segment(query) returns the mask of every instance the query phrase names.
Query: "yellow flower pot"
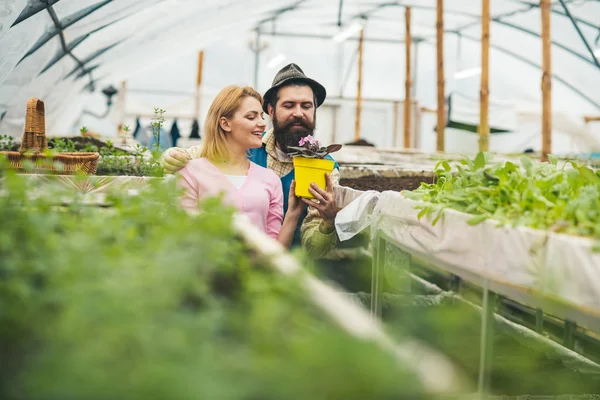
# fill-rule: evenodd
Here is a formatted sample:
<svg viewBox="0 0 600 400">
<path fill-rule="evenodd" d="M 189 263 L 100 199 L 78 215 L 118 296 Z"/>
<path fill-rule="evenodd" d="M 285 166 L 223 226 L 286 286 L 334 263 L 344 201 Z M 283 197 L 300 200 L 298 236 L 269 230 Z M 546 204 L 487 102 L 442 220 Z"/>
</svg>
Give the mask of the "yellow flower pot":
<svg viewBox="0 0 600 400">
<path fill-rule="evenodd" d="M 312 182 L 313 182 L 324 190 L 326 189 L 326 173 L 331 173 L 334 167 L 335 162 L 331 160 L 314 158 L 307 158 L 299 156 L 301 157 L 294 157 L 293 161 L 295 173 L 295 179 L 296 183 L 295 192 L 296 196 L 310 199 L 315 198 L 308 190 Z"/>
</svg>

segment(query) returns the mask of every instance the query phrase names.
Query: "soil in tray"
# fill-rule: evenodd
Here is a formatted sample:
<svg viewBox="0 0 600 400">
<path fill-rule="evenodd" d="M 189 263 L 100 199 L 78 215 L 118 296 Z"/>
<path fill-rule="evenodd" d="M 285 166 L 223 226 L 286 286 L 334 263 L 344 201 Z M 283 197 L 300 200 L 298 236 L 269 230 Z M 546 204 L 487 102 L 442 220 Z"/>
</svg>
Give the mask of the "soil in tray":
<svg viewBox="0 0 600 400">
<path fill-rule="evenodd" d="M 431 183 L 433 182 L 433 176 L 417 176 L 395 177 L 389 177 L 366 176 L 364 177 L 356 178 L 340 179 L 340 185 L 362 191 L 371 190 L 380 191 L 378 192 L 389 190 L 395 191 L 408 190 L 413 190 L 418 188 L 422 182 Z"/>
</svg>

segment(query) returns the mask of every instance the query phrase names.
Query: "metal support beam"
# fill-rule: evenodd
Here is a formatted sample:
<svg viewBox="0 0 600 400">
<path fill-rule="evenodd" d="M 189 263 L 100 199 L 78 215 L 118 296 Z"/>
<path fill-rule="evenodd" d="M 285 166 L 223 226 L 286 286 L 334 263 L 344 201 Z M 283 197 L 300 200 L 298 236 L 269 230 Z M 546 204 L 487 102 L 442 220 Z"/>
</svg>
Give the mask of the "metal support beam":
<svg viewBox="0 0 600 400">
<path fill-rule="evenodd" d="M 261 26 L 263 24 L 267 22 L 271 21 L 288 12 L 296 10 L 299 6 L 307 0 L 299 0 L 295 3 L 286 7 L 278 9 L 274 11 L 272 16 L 263 19 L 258 22 L 256 26 L 257 28 Z"/>
<path fill-rule="evenodd" d="M 380 319 L 382 314 L 383 289 L 384 277 L 384 268 L 386 253 L 386 241 L 378 234 L 374 237 L 373 245 L 372 266 L 371 289 L 371 303 L 370 307 L 371 315 L 374 319 Z"/>
<path fill-rule="evenodd" d="M 493 21 L 499 21 L 503 18 L 509 17 L 514 15 L 523 13 L 531 10 L 535 7 L 533 5 L 529 5 L 525 8 L 521 9 L 496 15 L 490 18 Z M 459 32 L 464 30 L 481 24 L 481 18 L 475 18 L 474 22 L 470 22 L 459 27 L 454 30 Z"/>
<path fill-rule="evenodd" d="M 576 18 L 575 20 L 579 23 L 589 27 L 593 29 L 598 29 L 598 27 L 597 23 L 592 23 L 585 20 L 580 19 Z M 538 7 L 539 9 L 539 2 L 534 2 L 522 0 L 512 0 L 521 4 L 525 4 L 530 5 L 534 7 Z M 567 15 L 561 11 L 551 7 L 550 12 L 553 14 L 564 16 L 566 17 Z"/>
<path fill-rule="evenodd" d="M 500 52 L 508 55 L 516 59 L 533 67 L 541 70 L 542 66 L 504 47 L 492 44 L 490 44 L 490 48 L 492 48 Z M 589 103 L 595 107 L 600 110 L 600 104 L 572 85 L 564 79 L 560 77 L 553 73 L 553 79 L 559 82 L 584 99 Z M 461 37 L 472 41 L 479 42 L 480 38 L 463 34 L 461 34 Z M 435 45 L 435 43 L 428 40 L 422 40 L 431 45 Z"/>
<path fill-rule="evenodd" d="M 343 0 L 340 0 L 339 5 L 338 13 L 338 17 L 337 26 L 340 27 L 342 26 L 342 14 Z"/>
<path fill-rule="evenodd" d="M 254 43 L 251 42 L 249 46 L 254 53 L 255 57 L 254 74 L 253 86 L 258 90 L 259 77 L 260 57 L 260 53 L 268 46 L 264 45 L 261 45 L 260 40 L 262 34 L 260 30 L 260 26 L 257 26 L 255 29 L 256 34 Z"/>
<path fill-rule="evenodd" d="M 79 68 L 81 69 L 83 74 L 87 74 L 89 78 L 89 84 L 93 90 L 94 88 L 94 80 L 90 69 L 86 70 L 84 65 L 72 52 L 67 45 L 64 33 L 64 28 L 61 24 L 55 11 L 52 6 L 52 3 L 48 0 L 44 1 L 46 8 L 58 32 L 59 37 L 62 49 L 64 53 L 69 55 L 76 63 Z"/>
<path fill-rule="evenodd" d="M 418 74 L 417 76 L 418 68 L 418 53 L 419 45 L 421 41 L 421 39 L 415 39 L 414 42 L 414 47 L 413 68 L 413 75 L 412 82 L 413 80 L 412 89 L 412 95 L 415 99 L 417 96 L 417 82 Z"/>
<path fill-rule="evenodd" d="M 256 32 L 255 54 L 254 76 L 254 81 L 253 79 L 254 87 L 258 89 L 258 83 L 260 56 L 260 27 L 257 27 Z"/>
<path fill-rule="evenodd" d="M 481 17 L 480 15 L 462 11 L 444 9 L 444 14 L 462 16 L 476 19 L 477 22 L 472 22 L 453 30 L 445 30 L 445 33 L 458 33 L 457 31 L 471 27 L 478 23 Z M 516 29 L 527 34 L 541 39 L 541 36 L 535 32 L 519 25 L 501 20 L 501 18 L 506 16 L 509 14 L 501 14 L 491 18 L 491 21 L 500 25 Z M 558 47 L 567 52 L 592 65 L 596 65 L 595 62 L 584 55 L 569 48 L 553 40 L 552 45 Z M 392 6 L 406 6 L 396 3 L 385 3 L 363 14 L 369 15 L 382 8 Z M 528 6 L 526 8 L 519 11 L 522 13 L 534 8 L 539 7 L 539 5 L 523 1 L 519 2 Z M 431 11 L 435 11 L 435 7 L 428 6 L 412 5 L 411 7 L 414 9 Z M 595 25 L 580 19 L 574 19 L 579 24 L 581 24 L 598 30 L 598 26 Z M 567 16 L 562 12 L 552 9 L 551 12 L 558 15 Z"/>
<path fill-rule="evenodd" d="M 589 44 L 583 34 L 579 27 L 577 21 L 573 17 L 564 1 L 565 0 L 559 0 L 559 1 L 563 8 L 566 14 L 572 23 L 584 44 L 588 50 L 595 64 L 600 68 L 600 64 L 594 53 L 594 51 Z"/>
<path fill-rule="evenodd" d="M 351 18 L 357 18 L 360 16 L 369 16 L 382 9 L 388 7 L 404 7 L 408 6 L 397 2 L 391 3 L 383 3 L 376 6 L 371 9 L 352 16 Z M 458 10 L 449 9 L 445 9 L 443 13 L 450 15 L 455 15 L 467 17 L 478 18 L 480 17 L 480 15 Z M 415 10 L 425 10 L 435 12 L 437 7 L 431 6 L 412 4 L 411 7 Z M 594 29 L 598 29 L 597 23 L 593 23 L 580 19 L 574 19 L 579 23 Z M 516 0 L 511 1 L 533 7 L 539 7 L 539 3 L 534 3 L 530 1 Z M 551 9 L 552 14 L 567 16 L 562 12 L 555 9 Z M 525 12 L 529 9 L 524 9 L 520 12 Z"/>
<path fill-rule="evenodd" d="M 535 331 L 540 334 L 543 334 L 543 327 L 544 319 L 543 310 L 538 308 L 539 309 L 536 309 L 535 317 L 536 323 Z"/>
<path fill-rule="evenodd" d="M 495 319 L 494 316 L 494 311 L 497 295 L 489 290 L 489 281 L 485 279 L 484 284 L 481 327 L 480 354 L 480 362 L 478 384 L 478 391 L 480 398 L 485 399 L 490 389 L 493 352 L 493 343 Z"/>
<path fill-rule="evenodd" d="M 565 347 L 572 350 L 574 347 L 575 340 L 574 339 L 574 334 L 577 329 L 577 324 L 571 321 L 567 320 L 564 323 L 564 332 L 563 343 L 564 347 Z"/>
<path fill-rule="evenodd" d="M 358 48 L 353 54 L 351 58 L 346 72 L 343 79 L 340 84 L 339 93 L 340 98 L 343 97 L 344 90 L 346 86 L 349 81 L 350 73 L 352 72 L 354 64 L 358 55 Z"/>
<path fill-rule="evenodd" d="M 266 32 L 261 32 L 262 36 L 272 36 L 293 38 L 304 39 L 321 39 L 331 41 L 331 36 L 326 35 L 314 34 L 302 34 L 286 32 L 278 32 L 274 34 Z M 377 43 L 400 44 L 404 44 L 406 40 L 398 39 L 375 38 L 371 37 L 364 37 L 363 40 L 366 43 L 370 42 Z M 352 38 L 352 37 L 345 40 L 350 41 L 359 42 L 359 37 Z M 413 39 L 417 41 L 417 38 Z"/>
<path fill-rule="evenodd" d="M 516 24 L 501 20 L 516 13 L 523 13 L 528 11 L 537 7 L 536 5 L 528 4 L 526 9 L 522 9 L 517 12 L 504 13 L 491 17 L 491 21 L 497 24 L 515 29 L 531 36 L 541 39 L 541 35 L 536 32 Z M 552 45 L 557 47 L 579 58 L 584 61 L 594 65 L 595 63 L 584 55 L 570 48 L 555 41 L 551 41 Z M 476 21 L 463 25 L 455 29 L 455 31 L 460 32 L 471 27 L 479 25 L 481 20 L 478 17 Z"/>
<path fill-rule="evenodd" d="M 49 0 L 45 2 L 41 1 L 35 2 L 29 2 L 25 7 L 19 16 L 14 22 L 11 26 L 11 28 L 26 20 L 41 11 L 42 11 L 49 6 L 52 6 L 60 0 Z"/>
</svg>

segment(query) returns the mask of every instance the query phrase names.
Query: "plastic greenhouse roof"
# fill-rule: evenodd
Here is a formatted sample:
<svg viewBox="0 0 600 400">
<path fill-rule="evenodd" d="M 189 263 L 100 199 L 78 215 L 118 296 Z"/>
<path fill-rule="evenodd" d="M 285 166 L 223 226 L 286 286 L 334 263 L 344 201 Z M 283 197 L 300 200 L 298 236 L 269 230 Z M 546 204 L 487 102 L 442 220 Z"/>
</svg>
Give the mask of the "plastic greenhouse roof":
<svg viewBox="0 0 600 400">
<path fill-rule="evenodd" d="M 184 50 L 197 49 L 220 40 L 247 40 L 249 32 L 258 27 L 265 36 L 321 38 L 326 41 L 354 20 L 366 17 L 365 40 L 374 46 L 403 54 L 404 6 L 412 6 L 412 39 L 420 42 L 418 72 L 435 70 L 436 0 L 420 0 L 388 2 L 369 0 L 11 0 L 0 0 L 0 133 L 20 135 L 27 98 L 37 97 L 52 105 L 52 112 L 47 114 L 47 124 L 52 124 L 87 92 L 101 89 L 105 81 Z M 600 114 L 600 0 L 563 0 L 552 2 L 552 35 L 553 103 L 555 108 L 574 113 Z M 491 4 L 491 93 L 507 99 L 507 93 L 527 86 L 539 91 L 541 76 L 541 20 L 538 1 L 494 0 Z M 481 0 L 444 0 L 445 57 L 448 63 L 446 78 L 454 71 L 480 65 Z M 449 85 L 449 90 L 478 92 L 479 79 Z M 373 69 L 373 74 L 397 77 L 398 72 L 382 66 Z M 539 94 L 520 93 L 528 102 L 539 102 Z M 430 92 L 435 91 L 435 78 L 429 79 Z M 332 69 L 325 61 L 320 68 Z M 322 57 L 316 49 L 314 57 Z"/>
</svg>

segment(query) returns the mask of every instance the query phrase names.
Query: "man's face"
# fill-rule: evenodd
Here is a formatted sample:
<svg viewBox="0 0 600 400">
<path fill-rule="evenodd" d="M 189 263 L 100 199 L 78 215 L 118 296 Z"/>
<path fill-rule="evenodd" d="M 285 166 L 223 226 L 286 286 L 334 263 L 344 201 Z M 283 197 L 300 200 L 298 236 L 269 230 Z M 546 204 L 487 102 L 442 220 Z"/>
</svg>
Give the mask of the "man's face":
<svg viewBox="0 0 600 400">
<path fill-rule="evenodd" d="M 293 85 L 280 88 L 277 94 L 278 98 L 275 109 L 270 106 L 268 107 L 270 116 L 273 123 L 273 130 L 275 139 L 281 150 L 287 153 L 289 152 L 289 146 L 298 146 L 300 139 L 313 134 L 315 129 L 316 113 L 313 90 L 308 86 L 297 86 Z"/>
</svg>

